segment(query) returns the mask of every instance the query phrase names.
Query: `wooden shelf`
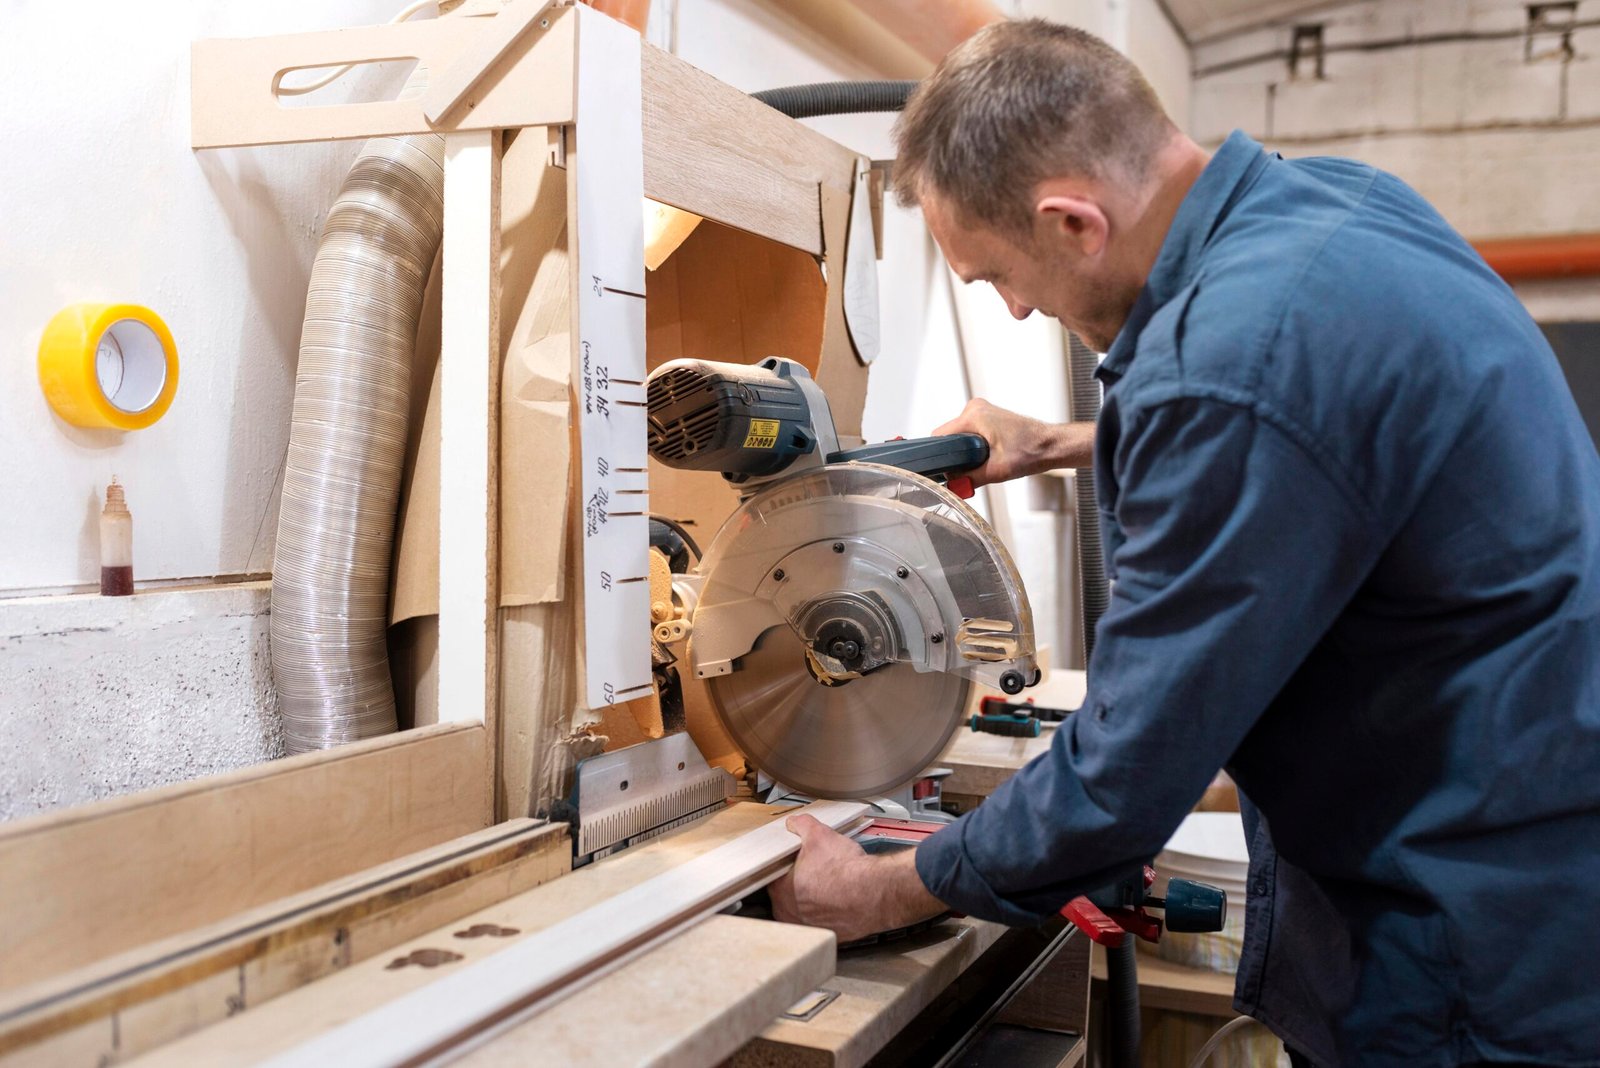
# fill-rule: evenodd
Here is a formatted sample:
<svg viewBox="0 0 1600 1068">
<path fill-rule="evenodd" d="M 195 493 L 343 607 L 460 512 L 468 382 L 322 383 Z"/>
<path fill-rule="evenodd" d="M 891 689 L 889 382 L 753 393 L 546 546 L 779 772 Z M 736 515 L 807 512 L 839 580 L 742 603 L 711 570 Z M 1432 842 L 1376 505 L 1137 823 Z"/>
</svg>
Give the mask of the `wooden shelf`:
<svg viewBox="0 0 1600 1068">
<path fill-rule="evenodd" d="M 1183 1012 L 1231 1018 L 1237 1015 L 1232 1006 L 1235 976 L 1186 967 L 1143 952 L 1137 955 L 1141 1008 Z M 1091 960 L 1091 973 L 1096 995 L 1102 994 L 1107 975 L 1104 949 L 1095 945 Z"/>
</svg>

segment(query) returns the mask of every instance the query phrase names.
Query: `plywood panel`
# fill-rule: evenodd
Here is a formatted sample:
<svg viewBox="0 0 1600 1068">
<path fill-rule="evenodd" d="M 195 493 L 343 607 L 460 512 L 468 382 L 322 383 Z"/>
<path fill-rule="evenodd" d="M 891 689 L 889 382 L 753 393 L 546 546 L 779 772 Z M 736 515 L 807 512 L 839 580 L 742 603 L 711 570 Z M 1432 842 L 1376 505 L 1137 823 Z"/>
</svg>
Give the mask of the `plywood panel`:
<svg viewBox="0 0 1600 1068">
<path fill-rule="evenodd" d="M 461 725 L 426 728 L 9 824 L 0 836 L 0 990 L 12 989 L 396 858 L 485 826 L 491 821 L 484 784 L 486 752 L 483 727 Z"/>
<path fill-rule="evenodd" d="M 855 157 L 849 150 L 669 54 L 646 45 L 643 54 L 645 196 L 819 255 L 823 251 L 820 213 L 815 191 L 819 184 L 847 192 L 851 189 Z"/>
<path fill-rule="evenodd" d="M 25 1048 L 33 1049 L 97 1020 L 105 1024 L 103 1052 L 126 1058 L 242 1011 L 565 872 L 571 863 L 566 827 L 521 820 L 486 829 L 311 890 L 18 990 L 0 999 L 0 1056 Z M 95 1063 L 96 1055 L 68 1059 L 77 1063 Z"/>
</svg>

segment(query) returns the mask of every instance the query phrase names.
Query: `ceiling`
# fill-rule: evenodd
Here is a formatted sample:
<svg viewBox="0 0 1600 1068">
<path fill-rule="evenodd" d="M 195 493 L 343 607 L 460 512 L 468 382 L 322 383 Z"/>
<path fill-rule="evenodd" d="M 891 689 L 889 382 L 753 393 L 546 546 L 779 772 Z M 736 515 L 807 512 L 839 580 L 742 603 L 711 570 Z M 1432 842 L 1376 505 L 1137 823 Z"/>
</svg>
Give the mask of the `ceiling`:
<svg viewBox="0 0 1600 1068">
<path fill-rule="evenodd" d="M 1292 17 L 1319 8 L 1333 6 L 1332 0 L 1159 0 L 1191 43 L 1269 22 Z"/>
</svg>

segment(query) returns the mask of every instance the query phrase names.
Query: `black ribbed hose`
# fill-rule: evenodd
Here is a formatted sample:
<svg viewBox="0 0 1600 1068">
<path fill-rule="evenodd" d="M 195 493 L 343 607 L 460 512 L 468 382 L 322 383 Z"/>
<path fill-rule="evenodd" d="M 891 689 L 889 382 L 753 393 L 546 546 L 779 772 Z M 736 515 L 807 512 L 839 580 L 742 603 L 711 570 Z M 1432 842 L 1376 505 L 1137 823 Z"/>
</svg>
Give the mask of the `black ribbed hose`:
<svg viewBox="0 0 1600 1068">
<path fill-rule="evenodd" d="M 1095 629 L 1109 602 L 1109 585 L 1106 576 L 1093 468 L 1086 467 L 1075 470 L 1077 540 L 1080 556 L 1084 657 L 1085 669 L 1089 665 L 1095 642 Z M 1098 362 L 1096 353 L 1068 330 L 1070 381 L 1070 415 L 1073 422 L 1095 422 L 1100 411 L 1100 385 L 1094 374 Z"/>
<path fill-rule="evenodd" d="M 918 83 L 914 81 L 883 80 L 812 83 L 765 90 L 750 94 L 756 99 L 795 119 L 819 116 L 873 112 L 896 112 L 902 110 L 909 95 Z"/>
<path fill-rule="evenodd" d="M 1078 468 L 1075 473 L 1077 535 L 1080 563 L 1083 639 L 1086 669 L 1092 660 L 1097 624 L 1109 604 L 1109 586 L 1105 566 L 1093 468 Z M 1137 1068 L 1140 1058 L 1141 1027 L 1137 967 L 1133 938 L 1128 937 L 1120 947 L 1107 950 L 1107 1021 L 1109 1060 L 1112 1068 Z M 1098 363 L 1097 354 L 1068 330 L 1070 382 L 1070 411 L 1073 422 L 1095 422 L 1099 416 L 1101 400 L 1100 385 L 1094 373 Z"/>
</svg>

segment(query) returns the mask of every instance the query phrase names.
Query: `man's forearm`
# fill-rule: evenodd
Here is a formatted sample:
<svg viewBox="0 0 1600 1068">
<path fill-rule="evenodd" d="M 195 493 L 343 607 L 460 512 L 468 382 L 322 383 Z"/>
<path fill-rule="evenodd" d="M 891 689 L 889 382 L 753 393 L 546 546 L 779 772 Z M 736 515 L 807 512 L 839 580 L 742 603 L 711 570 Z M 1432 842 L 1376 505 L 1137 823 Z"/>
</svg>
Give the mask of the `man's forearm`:
<svg viewBox="0 0 1600 1068">
<path fill-rule="evenodd" d="M 1054 425 L 1049 454 L 1053 461 L 1044 470 L 1068 468 L 1086 468 L 1092 465 L 1096 423 L 1085 421 Z"/>
<path fill-rule="evenodd" d="M 885 928 L 903 927 L 940 914 L 945 911 L 946 906 L 927 889 L 916 869 L 914 849 L 903 849 L 882 858 L 873 858 L 881 867 L 881 878 L 873 883 L 878 898 L 874 912 L 883 919 Z"/>
</svg>

